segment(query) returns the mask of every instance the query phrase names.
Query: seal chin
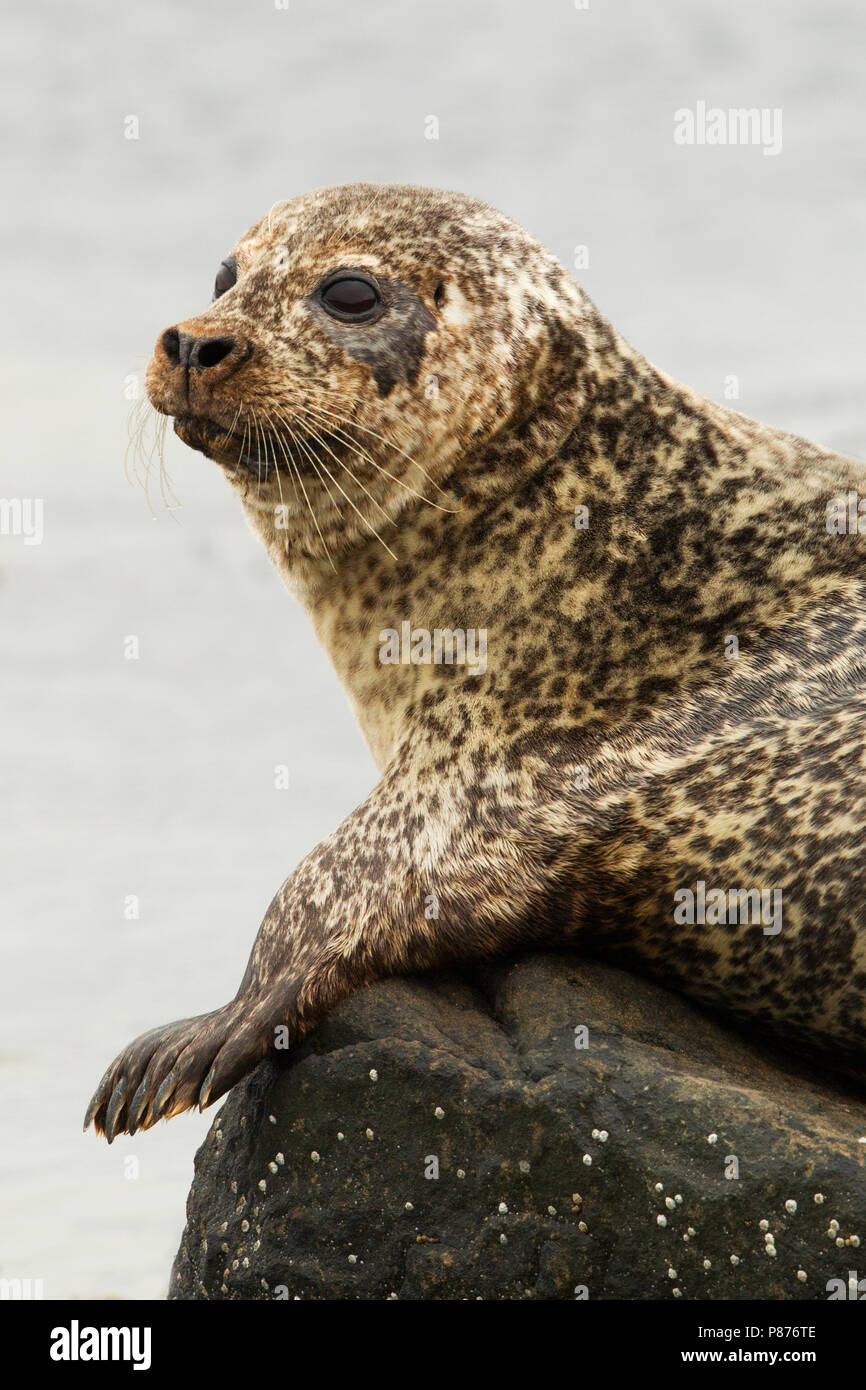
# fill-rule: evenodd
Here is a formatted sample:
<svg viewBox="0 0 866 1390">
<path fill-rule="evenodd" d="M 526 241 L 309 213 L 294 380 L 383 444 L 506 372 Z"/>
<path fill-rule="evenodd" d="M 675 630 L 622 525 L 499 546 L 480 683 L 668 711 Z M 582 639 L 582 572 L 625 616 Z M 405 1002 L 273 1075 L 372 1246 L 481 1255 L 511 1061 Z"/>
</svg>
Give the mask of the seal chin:
<svg viewBox="0 0 866 1390">
<path fill-rule="evenodd" d="M 211 446 L 206 440 L 203 422 L 183 417 L 175 417 L 172 422 L 174 432 L 183 443 L 200 452 L 206 453 Z"/>
<path fill-rule="evenodd" d="M 215 422 L 202 417 L 176 416 L 173 420 L 174 432 L 183 443 L 214 461 L 227 466 L 243 466 L 263 474 L 270 471 L 272 464 L 264 459 L 258 459 L 245 451 L 243 438 Z"/>
</svg>

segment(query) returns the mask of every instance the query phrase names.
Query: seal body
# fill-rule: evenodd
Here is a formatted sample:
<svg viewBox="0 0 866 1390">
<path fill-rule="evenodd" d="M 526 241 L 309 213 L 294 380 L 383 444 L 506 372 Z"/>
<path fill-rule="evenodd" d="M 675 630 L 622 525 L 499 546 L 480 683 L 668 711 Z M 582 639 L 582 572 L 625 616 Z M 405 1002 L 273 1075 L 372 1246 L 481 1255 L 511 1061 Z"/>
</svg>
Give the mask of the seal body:
<svg viewBox="0 0 866 1390">
<path fill-rule="evenodd" d="M 161 335 L 148 371 L 148 395 L 184 440 L 222 466 L 288 588 L 304 606 L 344 685 L 382 777 L 367 799 L 291 873 L 267 910 L 236 998 L 216 1012 L 157 1029 L 132 1043 L 107 1070 L 87 1115 L 108 1138 L 221 1096 L 270 1050 L 297 1039 L 340 998 L 373 979 L 542 944 L 583 945 L 787 1039 L 802 1052 L 858 1060 L 866 1050 L 866 886 L 864 882 L 866 590 L 857 506 L 865 466 L 720 407 L 668 378 L 627 345 L 552 256 L 508 218 L 470 197 L 404 186 L 345 185 L 281 204 L 244 236 L 221 269 L 212 307 Z"/>
</svg>

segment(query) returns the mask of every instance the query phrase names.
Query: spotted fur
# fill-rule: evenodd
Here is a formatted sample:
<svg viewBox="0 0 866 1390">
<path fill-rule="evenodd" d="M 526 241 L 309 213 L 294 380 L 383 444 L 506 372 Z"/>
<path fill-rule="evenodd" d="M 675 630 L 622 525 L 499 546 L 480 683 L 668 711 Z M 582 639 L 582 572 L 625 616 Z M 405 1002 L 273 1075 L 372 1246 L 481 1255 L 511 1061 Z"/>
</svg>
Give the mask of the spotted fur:
<svg viewBox="0 0 866 1390">
<path fill-rule="evenodd" d="M 267 911 L 236 998 L 219 1011 L 158 1029 L 133 1042 L 108 1069 L 87 1115 L 110 1138 L 223 1095 L 273 1047 L 281 1024 L 295 1041 L 334 1003 L 370 980 L 543 943 L 571 942 L 612 955 L 699 999 L 783 1034 L 801 1051 L 863 1058 L 866 1009 L 864 822 L 864 539 L 827 533 L 826 503 L 863 483 L 865 466 L 714 404 L 663 375 L 623 341 L 555 259 L 511 220 L 471 197 L 412 187 L 361 185 L 325 189 L 277 206 L 236 245 L 237 283 L 181 331 L 234 340 L 232 354 L 205 372 L 174 366 L 160 339 L 148 372 L 149 396 L 185 439 L 222 466 L 287 586 L 305 608 L 344 685 L 382 776 L 374 791 L 288 878 Z M 785 919 L 776 936 L 753 924 L 678 925 L 674 894 L 701 881 L 714 888 L 782 890 Z M 414 629 L 487 629 L 487 667 L 380 662 L 380 633 L 409 621 Z M 363 269 L 380 283 L 385 311 L 370 325 L 344 325 L 327 316 L 318 295 L 322 279 L 338 268 Z"/>
</svg>

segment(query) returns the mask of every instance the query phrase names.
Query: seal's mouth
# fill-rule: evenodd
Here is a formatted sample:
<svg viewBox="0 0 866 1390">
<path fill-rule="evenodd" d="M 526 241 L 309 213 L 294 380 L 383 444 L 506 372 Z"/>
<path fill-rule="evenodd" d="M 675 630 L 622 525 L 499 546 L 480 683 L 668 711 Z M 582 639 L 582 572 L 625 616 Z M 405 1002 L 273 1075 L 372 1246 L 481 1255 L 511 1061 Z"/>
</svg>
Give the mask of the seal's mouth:
<svg viewBox="0 0 866 1390">
<path fill-rule="evenodd" d="M 326 432 L 313 436 L 305 435 L 300 431 L 292 431 L 290 436 L 261 426 L 229 429 L 215 421 L 199 416 L 176 416 L 173 420 L 174 431 L 184 443 L 220 464 L 245 467 L 261 478 L 275 470 L 289 472 L 294 468 L 306 472 L 314 461 L 339 458 L 346 445 L 346 440 Z"/>
<path fill-rule="evenodd" d="M 229 429 L 212 420 L 198 416 L 176 416 L 173 420 L 174 431 L 183 443 L 218 462 L 241 464 L 246 467 L 257 467 L 260 457 L 263 471 L 267 465 L 266 456 L 270 454 L 267 445 L 258 440 L 255 447 L 249 431 L 242 433 Z"/>
</svg>

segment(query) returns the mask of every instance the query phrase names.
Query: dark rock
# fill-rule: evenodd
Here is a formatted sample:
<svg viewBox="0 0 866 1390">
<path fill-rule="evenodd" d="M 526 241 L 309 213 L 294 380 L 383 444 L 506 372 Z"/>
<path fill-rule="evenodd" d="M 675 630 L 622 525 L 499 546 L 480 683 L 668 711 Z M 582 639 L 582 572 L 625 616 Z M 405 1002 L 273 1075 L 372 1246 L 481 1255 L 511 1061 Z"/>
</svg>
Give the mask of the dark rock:
<svg viewBox="0 0 866 1390">
<path fill-rule="evenodd" d="M 593 1299 L 826 1299 L 828 1279 L 866 1278 L 866 1116 L 863 1095 L 748 1041 L 681 999 L 629 973 L 572 956 L 550 954 L 487 967 L 471 977 L 444 975 L 389 981 L 362 992 L 335 1010 L 287 1063 L 265 1062 L 230 1094 L 197 1156 L 186 1228 L 171 1276 L 171 1298 L 526 1299 Z M 575 1027 L 588 1028 L 588 1047 L 575 1048 Z"/>
</svg>

